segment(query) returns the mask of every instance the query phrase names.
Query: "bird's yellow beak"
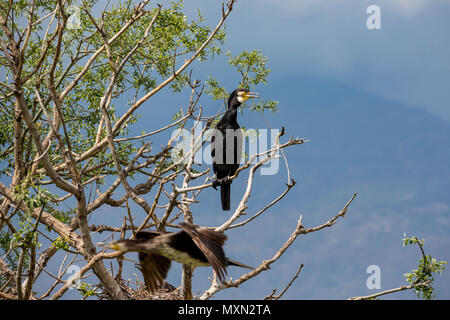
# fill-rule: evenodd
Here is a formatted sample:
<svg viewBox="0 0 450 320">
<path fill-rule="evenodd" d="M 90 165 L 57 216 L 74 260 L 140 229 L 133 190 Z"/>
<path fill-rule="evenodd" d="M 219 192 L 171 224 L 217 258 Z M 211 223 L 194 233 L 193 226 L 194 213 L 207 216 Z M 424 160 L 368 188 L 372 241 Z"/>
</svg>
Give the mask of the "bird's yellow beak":
<svg viewBox="0 0 450 320">
<path fill-rule="evenodd" d="M 250 91 L 248 92 L 244 92 L 242 96 L 244 100 L 245 101 L 252 98 L 257 98 L 259 97 L 259 93 L 254 92 L 250 92 Z"/>
<path fill-rule="evenodd" d="M 118 243 L 114 242 L 108 243 L 106 244 L 102 242 L 98 242 L 100 243 L 96 243 L 96 246 L 102 247 L 108 249 L 110 249 L 116 251 L 120 251 L 121 249 L 120 245 Z"/>
</svg>

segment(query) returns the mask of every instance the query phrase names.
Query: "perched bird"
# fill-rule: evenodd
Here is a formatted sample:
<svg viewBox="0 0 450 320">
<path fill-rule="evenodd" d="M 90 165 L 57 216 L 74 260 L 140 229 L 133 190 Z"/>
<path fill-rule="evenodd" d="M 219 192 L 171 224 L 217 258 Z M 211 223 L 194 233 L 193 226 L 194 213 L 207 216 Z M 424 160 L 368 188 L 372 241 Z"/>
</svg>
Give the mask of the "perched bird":
<svg viewBox="0 0 450 320">
<path fill-rule="evenodd" d="M 221 199 L 222 209 L 226 211 L 230 210 L 230 186 L 232 181 L 229 178 L 234 175 L 239 167 L 239 163 L 242 155 L 242 144 L 243 142 L 241 129 L 237 121 L 237 108 L 248 99 L 259 97 L 259 94 L 245 89 L 236 89 L 229 96 L 227 109 L 221 120 L 218 122 L 212 135 L 211 144 L 211 155 L 213 164 L 213 168 L 216 178 L 212 185 L 215 190 L 217 186 L 221 186 Z"/>
<path fill-rule="evenodd" d="M 120 240 L 114 241 L 108 244 L 99 243 L 97 245 L 125 253 L 131 251 L 139 252 L 139 261 L 144 280 L 147 286 L 151 292 L 155 292 L 159 285 L 162 285 L 171 265 L 171 260 L 184 264 L 190 265 L 194 267 L 199 266 L 212 266 L 220 281 L 223 281 L 226 274 L 226 268 L 230 265 L 253 269 L 253 268 L 232 260 L 226 257 L 222 247 L 227 238 L 223 233 L 188 223 L 183 222 L 179 224 L 182 230 L 174 233 L 164 233 L 156 231 L 140 231 L 136 233 L 136 239 Z"/>
</svg>

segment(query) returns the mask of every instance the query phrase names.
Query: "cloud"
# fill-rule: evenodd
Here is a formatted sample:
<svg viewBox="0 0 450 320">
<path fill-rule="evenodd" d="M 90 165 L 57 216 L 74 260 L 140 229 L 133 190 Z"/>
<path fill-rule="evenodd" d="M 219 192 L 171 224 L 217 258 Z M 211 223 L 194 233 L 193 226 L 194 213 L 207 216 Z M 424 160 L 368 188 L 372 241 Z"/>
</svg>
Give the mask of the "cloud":
<svg viewBox="0 0 450 320">
<path fill-rule="evenodd" d="M 349 11 L 356 7 L 367 7 L 370 5 L 378 5 L 382 8 L 385 8 L 394 12 L 395 13 L 411 17 L 418 14 L 423 10 L 434 5 L 449 4 L 450 0 L 366 0 L 336 0 L 332 1 L 326 0 L 304 0 L 300 1 L 296 0 L 285 0 L 282 2 L 270 0 L 261 0 L 264 4 L 263 7 L 269 8 L 287 16 L 295 16 L 300 17 L 318 13 L 319 11 L 321 14 L 328 13 L 332 14 L 339 12 Z"/>
<path fill-rule="evenodd" d="M 449 212 L 450 208 L 450 207 L 447 203 L 441 202 L 434 202 L 430 204 L 425 206 L 413 208 L 411 211 L 415 213 L 424 214 L 438 214 L 445 213 Z"/>
<path fill-rule="evenodd" d="M 432 5 L 440 1 L 430 0 L 391 0 L 389 1 L 382 1 L 382 5 L 392 9 L 401 14 L 412 17 L 418 14 L 427 7 Z"/>
<path fill-rule="evenodd" d="M 269 0 L 263 0 L 265 7 L 271 7 L 271 9 L 288 16 L 305 16 L 311 14 L 316 14 L 318 11 L 323 12 L 330 12 L 332 8 L 342 7 L 342 5 L 346 2 L 341 0 L 331 2 L 323 0 L 306 0 L 302 1 L 294 0 L 286 0 L 282 2 Z"/>
<path fill-rule="evenodd" d="M 408 14 L 412 14 L 416 13 L 420 10 L 426 5 L 430 4 L 432 2 L 428 0 L 392 0 L 388 2 L 386 2 L 390 5 L 404 13 Z"/>
</svg>

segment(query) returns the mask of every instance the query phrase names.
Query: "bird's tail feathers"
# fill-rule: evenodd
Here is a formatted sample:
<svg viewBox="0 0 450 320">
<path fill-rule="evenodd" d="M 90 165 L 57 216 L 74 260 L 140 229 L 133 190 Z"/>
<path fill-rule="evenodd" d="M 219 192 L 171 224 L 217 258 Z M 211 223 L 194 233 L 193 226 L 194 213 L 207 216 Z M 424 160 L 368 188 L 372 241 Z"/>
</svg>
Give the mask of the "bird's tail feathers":
<svg viewBox="0 0 450 320">
<path fill-rule="evenodd" d="M 237 266 L 253 270 L 255 268 L 246 265 L 244 264 L 228 258 L 227 257 L 227 261 L 228 265 Z"/>
<path fill-rule="evenodd" d="M 230 210 L 230 184 L 226 183 L 221 185 L 221 198 L 222 208 L 225 212 L 226 211 Z"/>
</svg>

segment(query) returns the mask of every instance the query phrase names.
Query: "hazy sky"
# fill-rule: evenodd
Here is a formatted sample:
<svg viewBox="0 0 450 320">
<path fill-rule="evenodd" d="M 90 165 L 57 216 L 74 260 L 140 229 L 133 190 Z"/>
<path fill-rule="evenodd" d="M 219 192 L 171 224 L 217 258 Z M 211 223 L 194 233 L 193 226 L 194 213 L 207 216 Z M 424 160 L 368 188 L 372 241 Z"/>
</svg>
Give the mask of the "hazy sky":
<svg viewBox="0 0 450 320">
<path fill-rule="evenodd" d="M 260 48 L 271 60 L 271 66 L 276 74 L 313 73 L 342 82 L 362 90 L 426 109 L 450 123 L 450 89 L 450 42 L 448 40 L 450 0 L 386 0 L 382 1 L 352 0 L 315 0 L 299 1 L 247 0 L 238 2 L 228 23 L 229 39 L 226 45 L 235 50 L 242 48 Z M 369 5 L 378 5 L 381 10 L 381 30 L 367 30 L 366 23 L 368 16 L 366 10 Z M 205 6 L 206 1 L 193 1 L 185 6 Z M 218 9 L 210 5 L 212 13 L 218 13 Z"/>
</svg>

